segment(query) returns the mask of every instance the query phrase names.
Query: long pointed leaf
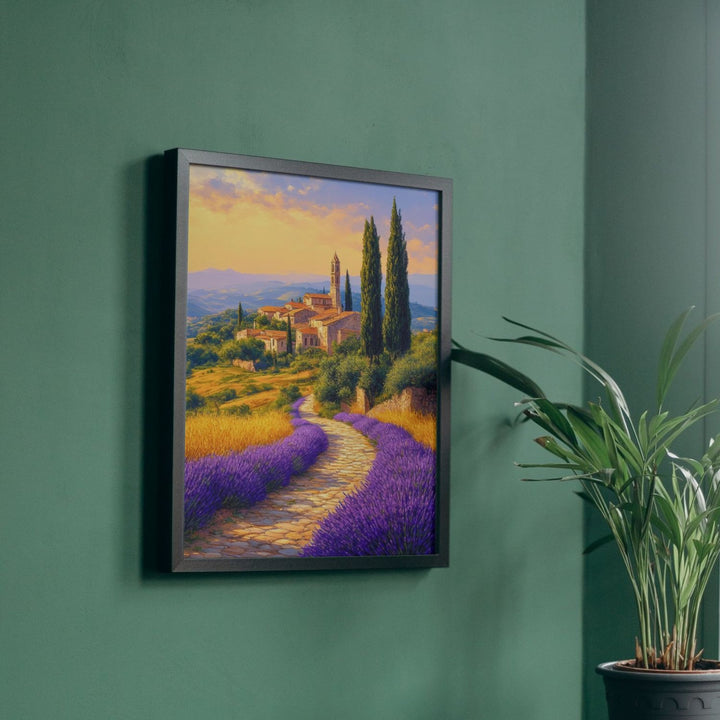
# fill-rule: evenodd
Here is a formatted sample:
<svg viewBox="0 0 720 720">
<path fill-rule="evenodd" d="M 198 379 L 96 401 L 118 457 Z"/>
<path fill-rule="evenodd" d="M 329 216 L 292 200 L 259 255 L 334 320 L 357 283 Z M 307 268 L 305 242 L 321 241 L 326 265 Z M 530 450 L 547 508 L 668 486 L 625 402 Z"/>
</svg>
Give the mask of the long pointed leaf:
<svg viewBox="0 0 720 720">
<path fill-rule="evenodd" d="M 567 462 L 563 463 L 535 463 L 515 462 L 514 465 L 519 468 L 542 468 L 553 469 L 578 470 L 587 470 L 584 466 Z"/>
<path fill-rule="evenodd" d="M 535 382 L 509 365 L 491 356 L 465 349 L 453 348 L 451 352 L 451 359 L 479 370 L 488 374 L 531 397 L 537 398 L 545 397 L 545 394 Z"/>
<path fill-rule="evenodd" d="M 675 350 L 679 336 L 687 318 L 694 308 L 693 305 L 677 317 L 673 322 L 668 330 L 664 339 L 659 358 L 658 367 L 657 390 L 657 406 L 662 407 L 663 403 L 670 381 L 668 377 L 669 370 Z"/>
<path fill-rule="evenodd" d="M 539 334 L 553 343 L 552 347 L 548 349 L 562 348 L 577 360 L 586 371 L 594 377 L 606 388 L 611 405 L 617 416 L 615 419 L 629 431 L 627 423 L 630 417 L 629 409 L 625 398 L 617 382 L 602 368 L 594 362 L 557 338 L 539 329 L 515 321 L 503 316 L 504 320 L 511 324 Z"/>
<path fill-rule="evenodd" d="M 701 334 L 706 330 L 709 325 L 720 317 L 720 312 L 709 316 L 689 333 L 686 338 L 672 355 L 667 368 L 663 393 L 660 399 L 659 405 L 661 405 L 667 391 L 684 358 Z"/>
<path fill-rule="evenodd" d="M 592 483 L 600 485 L 604 487 L 604 483 L 593 475 L 587 474 L 584 475 L 578 474 L 575 475 L 551 477 L 529 478 L 522 478 L 522 482 L 565 482 L 579 480 L 585 480 Z"/>
</svg>

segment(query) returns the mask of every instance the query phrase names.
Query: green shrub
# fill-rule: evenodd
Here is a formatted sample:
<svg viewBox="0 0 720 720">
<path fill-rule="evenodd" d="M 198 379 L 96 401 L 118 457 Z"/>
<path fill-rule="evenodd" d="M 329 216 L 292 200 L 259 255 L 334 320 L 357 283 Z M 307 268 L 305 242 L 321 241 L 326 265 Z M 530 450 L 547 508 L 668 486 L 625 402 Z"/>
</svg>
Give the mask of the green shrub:
<svg viewBox="0 0 720 720">
<path fill-rule="evenodd" d="M 294 401 L 301 397 L 301 393 L 297 384 L 292 384 L 281 389 L 278 397 L 275 402 L 275 406 L 279 408 L 292 404 Z"/>
<path fill-rule="evenodd" d="M 223 403 L 237 398 L 237 391 L 233 388 L 225 388 L 210 396 L 210 399 L 218 403 Z"/>
<path fill-rule="evenodd" d="M 186 367 L 192 370 L 193 368 L 216 363 L 218 360 L 218 354 L 213 350 L 206 346 L 189 343 L 186 350 Z"/>
<path fill-rule="evenodd" d="M 205 331 L 200 333 L 195 337 L 194 342 L 199 345 L 212 346 L 218 347 L 222 344 L 223 340 L 218 332 Z"/>
<path fill-rule="evenodd" d="M 384 394 L 388 396 L 396 395 L 407 387 L 419 387 L 431 390 L 437 387 L 437 364 L 436 333 L 419 333 L 413 336 L 411 348 L 407 354 L 399 358 L 389 370 L 385 381 Z"/>
<path fill-rule="evenodd" d="M 230 340 L 224 343 L 219 350 L 219 355 L 222 360 L 226 362 L 231 362 L 236 359 L 247 361 L 256 361 L 260 359 L 265 351 L 265 347 L 264 343 L 256 338 L 248 338 L 239 340 Z"/>
<path fill-rule="evenodd" d="M 206 404 L 206 400 L 198 393 L 188 386 L 186 389 L 186 411 L 196 412 Z"/>
<path fill-rule="evenodd" d="M 331 419 L 337 414 L 341 411 L 340 403 L 335 402 L 331 402 L 329 403 L 321 404 L 318 414 L 322 417 L 326 418 Z"/>
<path fill-rule="evenodd" d="M 333 345 L 333 355 L 340 355 L 344 356 L 351 355 L 356 355 L 360 353 L 361 347 L 361 342 L 359 336 L 352 336 L 337 344 L 337 343 Z"/>
<path fill-rule="evenodd" d="M 351 403 L 355 400 L 356 389 L 361 376 L 368 364 L 368 360 L 356 354 L 335 354 L 324 359 L 320 364 L 320 371 L 318 380 L 315 386 L 315 396 L 321 404 L 339 406 L 340 402 Z"/>
<path fill-rule="evenodd" d="M 243 404 L 236 406 L 232 406 L 222 411 L 226 414 L 237 416 L 246 416 L 251 414 L 251 407 L 247 404 L 243 403 Z"/>
<path fill-rule="evenodd" d="M 381 357 L 379 362 L 375 363 L 368 363 L 364 369 L 361 375 L 357 386 L 364 389 L 372 402 L 382 396 L 387 376 L 391 367 L 391 361 L 386 352 Z"/>
</svg>

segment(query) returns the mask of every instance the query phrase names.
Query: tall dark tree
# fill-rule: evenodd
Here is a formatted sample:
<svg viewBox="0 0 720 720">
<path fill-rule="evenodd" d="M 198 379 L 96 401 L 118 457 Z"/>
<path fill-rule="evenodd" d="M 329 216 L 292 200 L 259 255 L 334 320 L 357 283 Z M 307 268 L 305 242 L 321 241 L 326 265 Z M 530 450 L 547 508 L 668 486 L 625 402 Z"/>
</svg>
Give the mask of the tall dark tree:
<svg viewBox="0 0 720 720">
<path fill-rule="evenodd" d="M 286 346 L 286 350 L 288 354 L 292 354 L 293 350 L 293 346 L 292 329 L 290 320 L 288 317 L 287 323 Z"/>
<path fill-rule="evenodd" d="M 352 311 L 353 309 L 352 296 L 349 276 L 349 272 L 346 270 L 345 290 L 345 294 L 344 311 Z"/>
<path fill-rule="evenodd" d="M 386 266 L 385 313 L 383 320 L 383 339 L 385 348 L 394 358 L 409 351 L 411 339 L 411 321 L 408 276 L 408 259 L 406 242 L 402 226 L 402 220 L 394 198 L 392 208 Z"/>
<path fill-rule="evenodd" d="M 243 317 L 243 311 L 241 302 L 239 302 L 238 305 L 238 318 L 237 325 L 238 331 L 241 327 L 241 325 Z"/>
<path fill-rule="evenodd" d="M 368 223 L 366 219 L 363 237 L 362 265 L 361 270 L 361 348 L 363 353 L 373 360 L 380 356 L 383 348 L 382 329 L 381 286 L 381 258 L 379 246 L 379 239 L 373 216 Z"/>
</svg>

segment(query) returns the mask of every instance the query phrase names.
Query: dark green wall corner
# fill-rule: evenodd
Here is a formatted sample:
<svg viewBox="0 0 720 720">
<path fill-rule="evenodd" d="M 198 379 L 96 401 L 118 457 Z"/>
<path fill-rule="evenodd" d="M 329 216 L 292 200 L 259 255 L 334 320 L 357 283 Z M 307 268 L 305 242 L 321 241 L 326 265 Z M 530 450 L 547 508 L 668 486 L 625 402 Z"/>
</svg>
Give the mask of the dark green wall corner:
<svg viewBox="0 0 720 720">
<path fill-rule="evenodd" d="M 156 361 L 162 324 L 145 317 L 168 293 L 157 206 L 163 182 L 153 158 L 167 148 L 182 146 L 452 177 L 454 181 L 454 334 L 479 348 L 505 313 L 544 326 L 578 345 L 583 341 L 583 228 L 585 8 L 582 0 L 417 0 L 204 1 L 135 0 L 7 1 L 0 4 L 1 183 L 0 353 L 2 459 L 0 637 L 0 715 L 11 720 L 188 720 L 203 717 L 257 720 L 436 720 L 577 718 L 581 707 L 582 510 L 568 489 L 523 486 L 511 464 L 529 451 L 528 437 L 502 431 L 515 397 L 462 367 L 453 373 L 451 567 L 432 571 L 254 576 L 172 577 L 150 571 L 146 550 L 165 477 L 157 448 L 164 429 L 146 432 L 164 395 L 146 369 Z M 578 398 L 581 378 L 571 370 L 553 390 Z M 518 358 L 530 373 L 550 371 L 531 353 Z M 517 689 L 518 667 L 525 674 L 521 693 Z"/>
<path fill-rule="evenodd" d="M 587 110 L 586 257 L 586 352 L 606 366 L 629 391 L 628 401 L 636 415 L 653 403 L 656 364 L 662 336 L 673 318 L 690 305 L 696 305 L 695 321 L 720 309 L 720 231 L 717 197 L 720 190 L 720 147 L 716 130 L 720 119 L 720 4 L 715 0 L 676 2 L 670 0 L 589 0 L 587 7 Z M 592 668 L 601 661 L 632 656 L 635 628 L 633 607 L 621 565 L 609 547 L 587 557 L 584 605 L 585 670 L 584 717 L 588 720 L 603 720 L 606 716 L 601 683 Z M 720 393 L 720 380 L 715 369 L 720 358 L 720 329 L 714 327 L 689 359 L 677 383 L 676 407 Z M 718 650 L 718 596 L 716 583 L 709 596 L 704 621 L 705 655 L 715 657 Z M 696 432 L 690 441 L 692 453 L 703 450 L 705 439 L 718 432 L 717 420 Z M 588 516 L 588 541 L 603 532 L 594 517 Z"/>
</svg>

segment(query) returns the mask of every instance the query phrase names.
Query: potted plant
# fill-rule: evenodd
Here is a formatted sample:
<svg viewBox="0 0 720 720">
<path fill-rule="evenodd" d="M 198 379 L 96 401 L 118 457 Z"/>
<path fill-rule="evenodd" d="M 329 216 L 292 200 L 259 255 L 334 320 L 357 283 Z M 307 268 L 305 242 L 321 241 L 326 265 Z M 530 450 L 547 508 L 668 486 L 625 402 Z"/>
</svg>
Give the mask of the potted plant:
<svg viewBox="0 0 720 720">
<path fill-rule="evenodd" d="M 563 355 L 577 363 L 604 388 L 605 399 L 581 406 L 550 400 L 536 382 L 499 359 L 454 344 L 452 359 L 486 373 L 522 392 L 520 419 L 533 422 L 544 431 L 535 441 L 554 457 L 550 463 L 517 463 L 520 468 L 540 468 L 554 476 L 543 480 L 576 480 L 580 485 L 578 494 L 601 514 L 609 533 L 586 549 L 586 553 L 613 540 L 623 561 L 636 601 L 638 628 L 633 659 L 600 664 L 597 671 L 604 676 L 610 720 L 654 720 L 658 718 L 720 718 L 720 663 L 703 659 L 697 633 L 702 600 L 720 552 L 720 436 L 712 440 L 701 458 L 678 457 L 671 449 L 690 427 L 720 407 L 719 398 L 674 415 L 665 408 L 667 393 L 681 363 L 696 340 L 717 316 L 709 317 L 680 339 L 691 307 L 672 323 L 662 345 L 658 369 L 656 407 L 633 417 L 620 386 L 604 369 L 560 340 L 540 330 L 504 318 L 530 334 L 496 340 L 531 346 Z"/>
</svg>

